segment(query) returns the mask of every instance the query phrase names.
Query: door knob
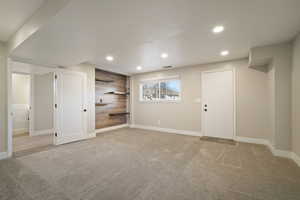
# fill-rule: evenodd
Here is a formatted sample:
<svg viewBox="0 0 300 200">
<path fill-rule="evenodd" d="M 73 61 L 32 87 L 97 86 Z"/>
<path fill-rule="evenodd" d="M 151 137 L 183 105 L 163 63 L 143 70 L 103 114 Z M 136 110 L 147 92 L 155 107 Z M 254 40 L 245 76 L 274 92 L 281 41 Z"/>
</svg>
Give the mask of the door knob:
<svg viewBox="0 0 300 200">
<path fill-rule="evenodd" d="M 204 109 L 205 112 L 207 112 L 207 109 Z"/>
<path fill-rule="evenodd" d="M 85 112 L 87 112 L 87 109 L 82 110 Z"/>
</svg>

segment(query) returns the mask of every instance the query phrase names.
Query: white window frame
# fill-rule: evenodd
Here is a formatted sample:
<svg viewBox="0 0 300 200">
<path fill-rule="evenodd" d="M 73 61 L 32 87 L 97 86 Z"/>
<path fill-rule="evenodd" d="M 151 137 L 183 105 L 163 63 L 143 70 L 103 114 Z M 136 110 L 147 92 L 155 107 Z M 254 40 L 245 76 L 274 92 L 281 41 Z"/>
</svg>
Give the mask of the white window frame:
<svg viewBox="0 0 300 200">
<path fill-rule="evenodd" d="M 172 77 L 167 77 L 157 78 L 141 80 L 139 86 L 139 101 L 142 102 L 147 102 L 151 103 L 160 102 L 181 102 L 182 92 L 182 87 L 181 80 L 179 76 L 170 76 Z M 171 81 L 169 80 L 179 80 L 180 82 L 179 92 L 179 96 L 178 99 L 175 100 L 163 99 L 160 98 L 160 86 L 161 82 L 167 81 Z M 147 83 L 154 83 L 152 84 L 158 83 L 159 87 L 158 96 L 159 98 L 156 100 L 147 100 L 143 99 L 143 85 Z"/>
</svg>

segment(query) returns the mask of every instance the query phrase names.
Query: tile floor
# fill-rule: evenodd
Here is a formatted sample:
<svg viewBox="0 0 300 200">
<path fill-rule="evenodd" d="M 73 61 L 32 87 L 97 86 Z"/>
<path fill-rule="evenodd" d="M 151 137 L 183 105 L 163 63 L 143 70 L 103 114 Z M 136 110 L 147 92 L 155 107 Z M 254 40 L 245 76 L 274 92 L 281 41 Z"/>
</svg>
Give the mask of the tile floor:
<svg viewBox="0 0 300 200">
<path fill-rule="evenodd" d="M 104 133 L 93 139 L 60 146 L 44 151 L 6 160 L 0 161 L 0 199 L 27 200 L 108 200 L 250 200 L 300 200 L 300 169 L 293 161 L 273 156 L 265 146 L 242 143 L 234 145 L 201 140 L 197 137 L 171 134 L 135 129 L 126 128 L 110 132 Z"/>
</svg>

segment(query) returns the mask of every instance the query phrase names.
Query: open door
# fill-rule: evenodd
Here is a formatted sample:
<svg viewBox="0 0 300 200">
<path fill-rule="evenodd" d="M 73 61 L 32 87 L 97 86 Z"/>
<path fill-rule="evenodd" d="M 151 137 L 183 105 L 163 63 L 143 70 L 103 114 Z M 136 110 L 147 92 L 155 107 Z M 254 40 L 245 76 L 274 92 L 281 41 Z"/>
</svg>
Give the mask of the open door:
<svg viewBox="0 0 300 200">
<path fill-rule="evenodd" d="M 55 93 L 54 102 L 55 100 L 54 108 L 55 112 L 54 119 L 55 134 L 54 139 L 54 144 L 57 145 L 76 141 L 88 138 L 87 137 L 87 119 L 86 112 L 87 114 L 86 87 L 86 83 L 87 79 L 84 73 L 68 71 L 62 71 L 54 73 L 55 83 Z"/>
<path fill-rule="evenodd" d="M 30 136 L 45 135 L 49 134 L 53 135 L 54 131 L 54 124 L 53 119 L 54 111 L 53 113 L 54 98 L 53 100 L 54 94 L 54 73 L 52 72 L 41 74 L 31 74 L 31 86 L 30 111 L 29 115 L 30 123 Z"/>
</svg>

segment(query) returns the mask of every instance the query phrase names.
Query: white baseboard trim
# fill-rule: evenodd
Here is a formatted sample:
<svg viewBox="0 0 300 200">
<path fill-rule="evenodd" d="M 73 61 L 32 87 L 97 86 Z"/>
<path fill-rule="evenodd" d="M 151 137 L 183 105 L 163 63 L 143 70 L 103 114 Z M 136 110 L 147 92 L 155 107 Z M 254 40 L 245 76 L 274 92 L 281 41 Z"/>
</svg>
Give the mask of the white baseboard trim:
<svg viewBox="0 0 300 200">
<path fill-rule="evenodd" d="M 152 130 L 162 132 L 178 134 L 184 135 L 195 136 L 202 136 L 201 132 L 189 131 L 185 130 L 181 130 L 165 128 L 150 126 L 139 125 L 133 124 L 135 125 L 130 125 L 130 128 L 135 128 L 148 130 Z"/>
<path fill-rule="evenodd" d="M 7 152 L 0 152 L 0 160 L 6 159 L 10 157 L 9 156 Z"/>
<path fill-rule="evenodd" d="M 96 133 L 94 131 L 93 133 L 89 133 L 87 137 L 87 139 L 90 139 L 96 137 Z"/>
<path fill-rule="evenodd" d="M 241 142 L 250 143 L 257 144 L 261 144 L 269 146 L 270 144 L 270 142 L 268 140 L 259 138 L 254 138 L 244 137 L 236 136 L 235 139 L 236 141 Z"/>
<path fill-rule="evenodd" d="M 296 153 L 292 152 L 291 155 L 292 160 L 294 160 L 297 164 L 300 168 L 300 155 L 299 157 Z"/>
<path fill-rule="evenodd" d="M 236 141 L 249 143 L 258 144 L 266 145 L 270 150 L 274 156 L 283 157 L 291 159 L 295 161 L 298 165 L 300 168 L 300 157 L 293 152 L 283 150 L 279 150 L 275 148 L 273 144 L 271 144 L 271 142 L 265 139 L 254 138 L 242 137 L 237 136 L 236 139 Z"/>
<path fill-rule="evenodd" d="M 14 129 L 13 131 L 13 135 L 17 135 L 25 133 L 28 133 L 30 131 L 26 128 L 21 128 L 19 129 Z"/>
<path fill-rule="evenodd" d="M 122 128 L 129 127 L 129 124 L 121 124 L 123 125 L 118 125 L 105 128 L 100 129 L 96 129 L 95 131 L 95 135 L 98 133 L 100 133 L 114 130 Z"/>
<path fill-rule="evenodd" d="M 292 152 L 288 151 L 280 150 L 274 148 L 274 147 L 270 147 L 272 148 L 271 150 L 273 154 L 273 155 L 281 157 L 289 158 L 292 159 Z"/>
<path fill-rule="evenodd" d="M 54 133 L 54 129 L 50 129 L 46 130 L 32 131 L 30 132 L 30 136 L 46 135 L 53 134 Z"/>
</svg>

